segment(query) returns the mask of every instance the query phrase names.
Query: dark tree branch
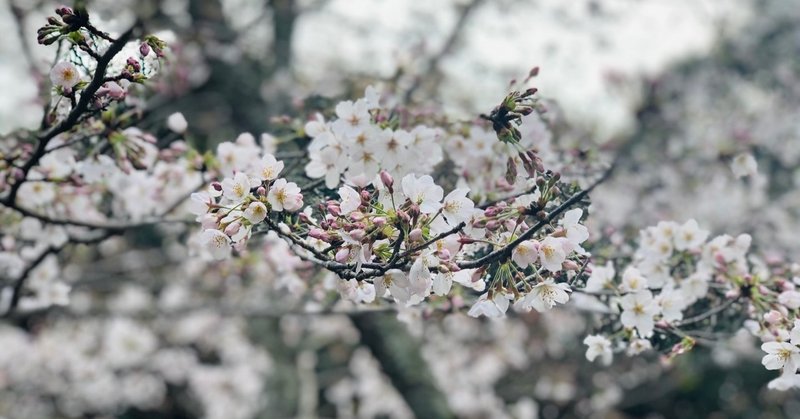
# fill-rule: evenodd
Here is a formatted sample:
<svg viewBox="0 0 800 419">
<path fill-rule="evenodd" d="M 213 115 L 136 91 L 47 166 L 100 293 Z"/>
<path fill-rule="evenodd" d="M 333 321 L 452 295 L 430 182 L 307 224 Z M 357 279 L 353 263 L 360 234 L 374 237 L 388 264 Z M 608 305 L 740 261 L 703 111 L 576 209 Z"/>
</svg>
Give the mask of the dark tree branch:
<svg viewBox="0 0 800 419">
<path fill-rule="evenodd" d="M 47 152 L 46 148 L 49 142 L 56 136 L 73 128 L 87 111 L 92 99 L 104 82 L 105 73 L 111 60 L 116 56 L 133 36 L 134 31 L 138 28 L 138 24 L 132 27 L 120 36 L 99 59 L 92 80 L 82 92 L 79 101 L 63 121 L 39 137 L 37 146 L 31 157 L 22 167 L 22 179 L 26 179 L 30 171 Z M 12 185 L 6 198 L 0 202 L 6 206 L 15 205 L 17 193 L 23 182 L 19 181 Z"/>
</svg>

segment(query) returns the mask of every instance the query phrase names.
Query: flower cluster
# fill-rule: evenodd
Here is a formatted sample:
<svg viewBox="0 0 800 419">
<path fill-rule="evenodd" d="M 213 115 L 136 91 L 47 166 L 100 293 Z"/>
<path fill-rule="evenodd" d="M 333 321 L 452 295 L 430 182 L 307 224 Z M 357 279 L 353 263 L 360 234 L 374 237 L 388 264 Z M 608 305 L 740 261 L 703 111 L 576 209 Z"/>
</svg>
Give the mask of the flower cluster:
<svg viewBox="0 0 800 419">
<path fill-rule="evenodd" d="M 470 137 L 423 125 L 406 126 L 392 116 L 396 112 L 380 106 L 380 93 L 368 86 L 365 97 L 336 105 L 336 118 L 326 123 L 319 113 L 304 125 L 308 154 L 305 175 L 312 179 L 306 191 L 279 176 L 285 165 L 271 154 L 275 137 L 263 135 L 260 146 L 248 133 L 218 146 L 215 163 L 224 179 L 193 195 L 194 211 L 204 229 L 200 240 L 214 258 L 225 258 L 233 248 L 242 253 L 254 233 L 268 232 L 286 240 L 302 258 L 339 276 L 338 287 L 343 298 L 367 303 L 386 298 L 405 305 L 416 305 L 431 295 L 453 297 L 468 291 L 484 291 L 470 311 L 470 315 L 502 316 L 513 299 L 519 309 L 544 311 L 568 300 L 569 285 L 565 282 L 576 275 L 588 254 L 580 245 L 590 236 L 581 222 L 583 209 L 574 207 L 580 199 L 578 187 L 563 183 L 559 174 L 545 169 L 537 151 L 526 149 L 531 137 L 510 124 L 536 123 L 532 90 L 508 95 L 500 109 L 514 107 L 515 112 L 495 110 L 492 118 L 508 121 L 493 123 L 491 138 L 482 120 L 465 128 Z M 448 193 L 432 178 L 444 158 L 442 145 L 456 142 L 462 145 L 447 154 L 461 175 Z M 491 161 L 495 151 L 501 152 L 502 168 L 491 166 L 487 173 L 458 169 L 478 160 Z M 303 196 L 323 196 L 300 212 Z M 478 184 L 483 205 L 477 205 L 470 184 Z M 463 288 L 452 293 L 454 281 Z"/>
<path fill-rule="evenodd" d="M 365 97 L 352 101 L 341 101 L 335 108 L 335 119 L 326 122 L 320 114 L 305 124 L 305 133 L 312 139 L 307 148 L 309 161 L 305 166 L 306 175 L 313 179 L 324 178 L 326 187 L 334 189 L 339 185 L 342 175 L 351 183 L 371 182 L 382 169 L 398 178 L 410 173 L 430 173 L 436 165 L 443 160 L 443 150 L 439 138 L 442 134 L 441 130 L 419 125 L 407 130 L 397 126 L 398 122 L 389 111 L 380 108 L 381 94 L 371 86 L 366 89 Z"/>
<path fill-rule="evenodd" d="M 527 311 L 533 309 L 541 312 L 551 309 L 557 304 L 565 304 L 569 299 L 569 292 L 573 291 L 569 284 L 580 269 L 580 259 L 589 256 L 581 245 L 589 236 L 588 230 L 580 222 L 583 210 L 578 208 L 567 211 L 554 230 L 537 238 L 531 238 L 520 242 L 511 252 L 511 261 L 501 264 L 496 274 L 492 276 L 488 292 L 482 295 L 469 311 L 470 316 L 502 317 L 509 307 L 510 300 L 514 302 L 514 308 Z M 509 208 L 491 207 L 486 212 L 498 211 L 500 219 L 514 220 L 527 211 L 538 198 L 533 195 L 524 195 L 515 199 Z M 502 243 L 518 239 L 517 233 L 523 234 L 531 228 L 525 224 L 517 225 L 513 223 L 514 227 L 511 233 L 504 231 L 489 239 L 498 241 Z"/>
<path fill-rule="evenodd" d="M 752 239 L 746 234 L 734 238 L 725 234 L 708 240 L 709 232 L 700 228 L 694 219 L 681 224 L 665 221 L 641 231 L 639 245 L 632 259 L 619 276 L 611 260 L 603 266 L 590 265 L 591 273 L 581 291 L 590 296 L 583 303 L 587 306 L 619 318 L 619 322 L 609 331 L 611 339 L 601 335 L 588 336 L 584 342 L 588 347 L 586 356 L 591 362 L 600 355 L 607 364 L 616 348 L 627 348 L 627 354 L 634 355 L 669 342 L 669 338 L 678 337 L 681 342 L 666 348 L 670 354 L 678 354 L 694 344 L 695 338 L 680 327 L 699 322 L 732 304 L 740 298 L 747 299 L 742 294 L 750 289 L 754 280 L 746 256 Z M 693 317 L 687 319 L 685 313 L 696 313 Z"/>
<path fill-rule="evenodd" d="M 219 158 L 224 172 L 233 172 L 232 176 L 224 178 L 221 182 L 214 182 L 203 191 L 192 193 L 190 211 L 197 215 L 204 229 L 200 239 L 215 259 L 222 259 L 229 256 L 232 246 L 240 251 L 244 250 L 255 226 L 277 213 L 291 213 L 300 210 L 303 205 L 303 196 L 298 185 L 279 176 L 284 167 L 284 162 L 276 159 L 274 155 L 266 153 L 261 156 L 252 136 L 244 135 L 239 137 L 235 143 L 225 142 L 218 147 Z"/>
</svg>

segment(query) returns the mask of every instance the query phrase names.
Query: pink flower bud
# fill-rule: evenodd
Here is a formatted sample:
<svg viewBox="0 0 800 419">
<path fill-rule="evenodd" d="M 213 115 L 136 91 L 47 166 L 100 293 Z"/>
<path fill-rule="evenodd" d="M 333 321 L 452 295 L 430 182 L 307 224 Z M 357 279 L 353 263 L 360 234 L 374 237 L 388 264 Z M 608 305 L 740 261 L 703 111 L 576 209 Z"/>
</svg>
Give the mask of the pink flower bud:
<svg viewBox="0 0 800 419">
<path fill-rule="evenodd" d="M 364 239 L 366 232 L 362 229 L 355 229 L 351 231 L 350 232 L 350 236 L 355 240 L 360 241 Z"/>
<path fill-rule="evenodd" d="M 364 219 L 365 217 L 366 216 L 362 213 L 358 211 L 353 211 L 355 212 L 350 213 L 349 218 L 353 221 L 359 221 Z"/>
<path fill-rule="evenodd" d="M 55 11 L 56 14 L 60 16 L 70 15 L 74 14 L 74 12 L 70 7 L 64 6 L 59 6 Z"/>
<path fill-rule="evenodd" d="M 142 57 L 148 56 L 151 50 L 149 45 L 145 42 L 142 42 L 139 47 L 139 51 Z"/>
<path fill-rule="evenodd" d="M 309 236 L 313 238 L 327 242 L 329 242 L 330 238 L 330 237 L 324 230 L 317 228 L 313 228 L 309 230 Z"/>
<path fill-rule="evenodd" d="M 346 247 L 341 247 L 337 252 L 335 256 L 335 260 L 340 263 L 346 263 L 349 257 L 350 250 Z"/>
<path fill-rule="evenodd" d="M 580 269 L 580 265 L 579 265 L 575 262 L 571 260 L 567 260 L 562 263 L 562 268 L 565 270 L 573 271 L 577 271 Z"/>
<path fill-rule="evenodd" d="M 393 193 L 393 181 L 394 183 L 392 176 L 385 170 L 384 170 L 380 172 L 380 177 L 381 181 L 390 193 Z"/>
<path fill-rule="evenodd" d="M 369 202 L 371 196 L 370 192 L 366 190 L 362 190 L 360 193 L 361 198 L 363 202 Z"/>
<path fill-rule="evenodd" d="M 386 218 L 384 217 L 375 217 L 373 220 L 373 224 L 378 227 L 380 227 L 384 226 L 386 222 Z"/>
<path fill-rule="evenodd" d="M 340 216 L 341 212 L 340 208 L 338 205 L 331 203 L 330 202 L 327 206 L 327 211 L 335 217 L 336 217 Z"/>
<path fill-rule="evenodd" d="M 256 191 L 256 194 L 260 196 L 266 196 L 268 192 L 264 186 L 259 186 Z"/>
<path fill-rule="evenodd" d="M 783 317 L 781 313 L 776 310 L 770 310 L 769 312 L 764 315 L 764 319 L 767 323 L 774 324 L 779 323 L 782 319 Z"/>
<path fill-rule="evenodd" d="M 501 212 L 502 212 L 502 208 L 501 208 L 497 206 L 491 206 L 484 211 L 484 216 L 489 217 L 493 217 L 497 215 Z"/>
<path fill-rule="evenodd" d="M 501 224 L 494 220 L 489 220 L 491 221 L 487 222 L 485 228 L 488 230 L 493 231 L 497 230 L 500 226 L 500 225 Z"/>
<path fill-rule="evenodd" d="M 795 290 L 795 285 L 791 282 L 784 279 L 780 281 L 779 285 L 782 291 L 791 291 Z"/>
<path fill-rule="evenodd" d="M 132 57 L 128 57 L 126 61 L 127 65 L 132 67 L 134 71 L 138 72 L 141 70 L 141 66 L 138 60 Z"/>
<path fill-rule="evenodd" d="M 740 289 L 738 288 L 728 290 L 725 294 L 725 297 L 730 299 L 735 298 L 737 298 L 740 294 Z"/>
<path fill-rule="evenodd" d="M 409 239 L 413 241 L 420 241 L 422 238 L 422 230 L 418 228 L 415 228 L 409 232 Z"/>
<path fill-rule="evenodd" d="M 231 236 L 235 236 L 233 235 L 237 234 L 240 229 L 241 225 L 239 222 L 233 222 L 226 227 L 224 231 L 226 235 Z"/>
<path fill-rule="evenodd" d="M 437 256 L 442 260 L 449 260 L 451 257 L 450 251 L 447 249 L 443 249 L 438 252 L 437 251 Z"/>
<path fill-rule="evenodd" d="M 418 204 L 414 203 L 412 203 L 408 210 L 408 213 L 411 217 L 415 217 L 419 215 L 420 213 L 420 209 Z"/>
<path fill-rule="evenodd" d="M 405 211 L 401 210 L 399 210 L 398 212 L 397 210 L 397 215 L 402 221 L 406 223 L 410 223 L 411 219 L 409 215 Z"/>
<path fill-rule="evenodd" d="M 465 236 L 460 236 L 458 240 L 459 243 L 463 245 L 475 243 L 476 240 L 472 238 Z"/>
</svg>

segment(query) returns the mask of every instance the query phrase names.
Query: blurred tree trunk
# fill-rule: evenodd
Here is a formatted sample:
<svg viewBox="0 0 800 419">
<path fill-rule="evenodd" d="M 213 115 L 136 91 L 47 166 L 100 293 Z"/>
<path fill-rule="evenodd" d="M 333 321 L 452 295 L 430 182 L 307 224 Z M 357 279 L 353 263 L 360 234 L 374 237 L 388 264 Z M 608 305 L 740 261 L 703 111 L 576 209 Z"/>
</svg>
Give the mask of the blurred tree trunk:
<svg viewBox="0 0 800 419">
<path fill-rule="evenodd" d="M 403 397 L 417 418 L 424 419 L 453 418 L 455 416 L 448 406 L 446 398 L 437 386 L 426 362 L 422 357 L 419 343 L 408 332 L 405 326 L 398 321 L 395 313 L 365 313 L 351 317 L 352 321 L 361 334 L 361 343 L 370 349 L 373 355 L 380 363 L 384 373 L 388 376 L 394 386 Z"/>
<path fill-rule="evenodd" d="M 295 0 L 270 0 L 270 4 L 273 10 L 273 73 L 282 70 L 291 68 L 292 64 L 292 41 L 295 23 L 297 16 Z"/>
</svg>

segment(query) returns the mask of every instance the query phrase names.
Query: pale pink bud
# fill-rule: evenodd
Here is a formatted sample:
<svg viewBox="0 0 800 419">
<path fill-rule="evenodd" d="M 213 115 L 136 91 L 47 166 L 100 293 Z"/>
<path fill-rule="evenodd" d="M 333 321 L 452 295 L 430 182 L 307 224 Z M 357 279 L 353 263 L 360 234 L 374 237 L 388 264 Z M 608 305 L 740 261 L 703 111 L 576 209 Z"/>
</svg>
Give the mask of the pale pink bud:
<svg viewBox="0 0 800 419">
<path fill-rule="evenodd" d="M 380 172 L 380 177 L 381 181 L 391 194 L 392 192 L 393 194 L 393 179 L 391 175 L 385 170 L 384 170 Z"/>
<path fill-rule="evenodd" d="M 764 315 L 764 319 L 767 323 L 774 324 L 779 323 L 782 319 L 783 317 L 781 313 L 776 310 L 770 310 L 769 312 Z"/>
<path fill-rule="evenodd" d="M 341 214 L 341 211 L 339 206 L 335 204 L 331 203 L 330 202 L 327 206 L 327 211 L 334 216 L 337 217 Z"/>
<path fill-rule="evenodd" d="M 415 228 L 409 232 L 409 239 L 413 241 L 420 241 L 422 238 L 422 230 L 418 228 Z"/>
<path fill-rule="evenodd" d="M 314 238 L 327 242 L 330 240 L 330 236 L 324 231 L 321 229 L 317 228 L 313 228 L 309 230 L 309 236 L 313 238 Z"/>
<path fill-rule="evenodd" d="M 418 204 L 414 203 L 412 203 L 408 210 L 408 212 L 409 216 L 414 217 L 418 216 L 420 213 L 420 209 Z"/>
<path fill-rule="evenodd" d="M 375 217 L 373 220 L 374 225 L 378 227 L 380 227 L 384 226 L 386 222 L 386 218 L 382 217 Z"/>
<path fill-rule="evenodd" d="M 567 260 L 562 263 L 562 268 L 565 270 L 573 271 L 577 271 L 580 269 L 580 265 L 579 265 L 575 262 L 571 260 Z"/>
<path fill-rule="evenodd" d="M 340 263 L 346 263 L 349 257 L 349 252 L 350 254 L 349 248 L 345 247 L 343 247 L 338 250 L 335 256 L 335 260 Z"/>
<path fill-rule="evenodd" d="M 459 243 L 462 244 L 462 245 L 475 243 L 476 240 L 470 237 L 464 236 L 460 236 L 458 240 Z"/>
<path fill-rule="evenodd" d="M 725 293 L 725 297 L 730 299 L 739 297 L 740 293 L 740 289 L 738 288 L 734 288 L 729 290 Z"/>
<path fill-rule="evenodd" d="M 350 231 L 350 236 L 355 240 L 360 241 L 364 239 L 366 232 L 362 229 L 357 229 Z"/>
<path fill-rule="evenodd" d="M 397 210 L 397 215 L 402 221 L 406 223 L 410 223 L 411 219 L 409 215 L 405 211 L 401 210 L 399 210 L 398 212 Z"/>
<path fill-rule="evenodd" d="M 238 233 L 239 230 L 241 226 L 242 225 L 238 222 L 233 222 L 226 227 L 224 231 L 226 235 L 231 236 L 233 236 Z"/>
<path fill-rule="evenodd" d="M 502 210 L 503 209 L 497 206 L 491 206 L 484 211 L 484 216 L 489 217 L 493 217 L 499 214 Z"/>
<path fill-rule="evenodd" d="M 448 260 L 451 258 L 451 254 L 449 250 L 447 249 L 443 249 L 438 252 L 437 253 L 438 257 L 443 260 Z"/>
<path fill-rule="evenodd" d="M 795 290 L 795 286 L 793 283 L 786 280 L 781 280 L 779 284 L 783 292 L 784 291 L 791 291 Z"/>
<path fill-rule="evenodd" d="M 147 43 L 143 42 L 144 43 L 141 43 L 139 47 L 139 51 L 142 57 L 148 56 L 151 50 L 150 47 Z"/>
<path fill-rule="evenodd" d="M 264 186 L 259 186 L 256 191 L 256 194 L 260 196 L 266 196 L 268 192 Z"/>
</svg>

